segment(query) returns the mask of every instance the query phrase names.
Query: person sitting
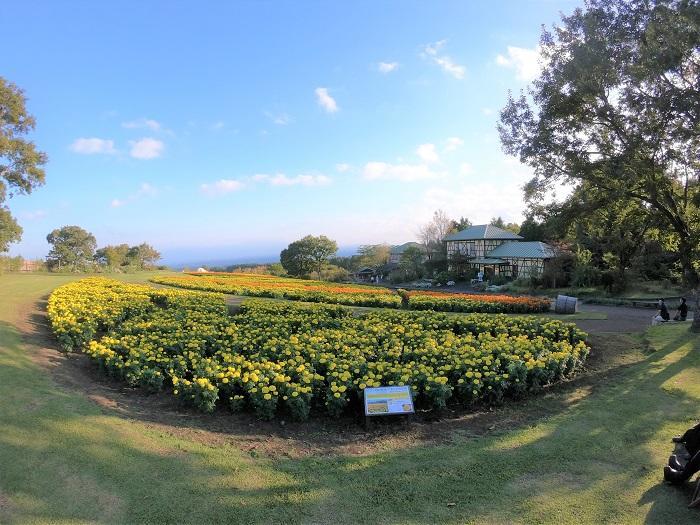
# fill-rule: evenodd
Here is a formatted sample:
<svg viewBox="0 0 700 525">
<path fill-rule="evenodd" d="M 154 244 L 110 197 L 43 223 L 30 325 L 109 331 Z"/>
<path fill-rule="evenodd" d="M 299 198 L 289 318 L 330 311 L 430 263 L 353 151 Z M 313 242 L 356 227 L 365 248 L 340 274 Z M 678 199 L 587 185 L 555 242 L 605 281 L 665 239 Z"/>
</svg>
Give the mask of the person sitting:
<svg viewBox="0 0 700 525">
<path fill-rule="evenodd" d="M 658 304 L 658 310 L 656 314 L 652 319 L 652 326 L 658 325 L 658 324 L 666 322 L 670 320 L 670 315 L 666 306 L 664 299 L 659 299 Z"/>
<path fill-rule="evenodd" d="M 676 321 L 687 321 L 688 307 L 686 302 L 686 298 L 683 297 L 680 304 L 677 312 L 673 319 Z"/>
</svg>

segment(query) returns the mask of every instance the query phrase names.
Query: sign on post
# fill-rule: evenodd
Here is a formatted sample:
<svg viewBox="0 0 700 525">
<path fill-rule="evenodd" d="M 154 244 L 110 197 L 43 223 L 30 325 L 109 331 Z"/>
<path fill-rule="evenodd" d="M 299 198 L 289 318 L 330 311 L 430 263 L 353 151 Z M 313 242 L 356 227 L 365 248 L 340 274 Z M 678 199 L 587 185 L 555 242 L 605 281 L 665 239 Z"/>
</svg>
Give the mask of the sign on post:
<svg viewBox="0 0 700 525">
<path fill-rule="evenodd" d="M 369 387 L 364 389 L 365 415 L 371 416 L 410 414 L 414 414 L 414 407 L 410 386 L 390 386 L 388 387 Z"/>
</svg>

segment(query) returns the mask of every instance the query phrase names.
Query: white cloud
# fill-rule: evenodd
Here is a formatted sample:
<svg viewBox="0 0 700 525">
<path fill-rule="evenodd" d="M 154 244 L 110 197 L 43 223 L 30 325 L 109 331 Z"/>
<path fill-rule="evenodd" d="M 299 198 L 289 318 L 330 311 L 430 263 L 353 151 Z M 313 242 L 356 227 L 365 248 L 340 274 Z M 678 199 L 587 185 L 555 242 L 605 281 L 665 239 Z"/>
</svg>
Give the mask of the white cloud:
<svg viewBox="0 0 700 525">
<path fill-rule="evenodd" d="M 123 122 L 122 127 L 129 129 L 140 129 L 144 128 L 149 129 L 153 131 L 157 131 L 161 130 L 161 125 L 158 121 L 151 119 L 141 118 L 131 121 Z"/>
<path fill-rule="evenodd" d="M 116 150 L 114 147 L 114 142 L 111 140 L 96 138 L 78 138 L 71 144 L 70 149 L 76 153 L 89 155 L 90 154 L 115 154 Z"/>
<path fill-rule="evenodd" d="M 440 161 L 435 145 L 430 143 L 426 143 L 418 146 L 416 150 L 416 154 L 424 161 L 428 163 L 434 163 Z"/>
<path fill-rule="evenodd" d="M 164 143 L 159 140 L 147 137 L 148 138 L 143 138 L 137 141 L 130 141 L 131 147 L 130 154 L 133 158 L 142 159 L 153 159 L 161 156 L 164 149 Z"/>
<path fill-rule="evenodd" d="M 315 88 L 315 92 L 317 99 L 318 104 L 328 113 L 333 113 L 338 112 L 339 108 L 334 98 L 329 95 L 328 89 L 323 87 Z"/>
<path fill-rule="evenodd" d="M 397 62 L 379 62 L 377 66 L 378 71 L 384 74 L 387 74 L 394 71 L 399 68 L 399 63 Z"/>
<path fill-rule="evenodd" d="M 516 70 L 516 79 L 527 82 L 534 80 L 539 74 L 541 69 L 538 62 L 539 56 L 539 46 L 533 49 L 522 48 L 513 46 L 507 46 L 507 56 L 500 54 L 496 57 L 496 65 Z"/>
<path fill-rule="evenodd" d="M 140 199 L 144 197 L 155 197 L 159 193 L 157 188 L 150 184 L 145 182 L 140 185 L 138 190 L 134 193 L 123 199 L 114 198 L 111 202 L 111 207 L 115 208 L 124 206 L 132 202 Z"/>
<path fill-rule="evenodd" d="M 241 189 L 245 186 L 241 181 L 233 179 L 222 179 L 210 184 L 202 184 L 200 187 L 201 191 L 209 195 L 217 195 L 230 193 Z"/>
<path fill-rule="evenodd" d="M 287 125 L 292 122 L 292 118 L 286 113 L 275 114 L 268 111 L 263 112 L 274 124 L 279 125 Z"/>
<path fill-rule="evenodd" d="M 419 180 L 432 179 L 441 175 L 432 171 L 427 165 L 393 164 L 382 162 L 368 162 L 363 169 L 363 178 L 367 180 L 396 180 L 404 182 L 410 182 Z"/>
<path fill-rule="evenodd" d="M 445 152 L 450 152 L 455 150 L 462 146 L 464 142 L 461 138 L 457 137 L 449 137 L 446 142 L 446 145 L 444 149 Z"/>
<path fill-rule="evenodd" d="M 465 162 L 460 164 L 459 171 L 460 175 L 468 175 L 472 173 L 473 172 L 473 168 L 471 164 Z"/>
<path fill-rule="evenodd" d="M 482 109 L 482 114 L 486 116 L 488 116 L 492 115 L 494 111 L 491 108 L 485 107 L 483 108 Z"/>
<path fill-rule="evenodd" d="M 222 121 L 217 121 L 210 126 L 212 130 L 213 130 L 217 131 L 222 129 L 225 127 L 225 123 Z"/>
<path fill-rule="evenodd" d="M 335 168 L 337 172 L 344 173 L 350 171 L 351 167 L 350 164 L 344 163 L 338 163 L 340 164 L 336 164 Z"/>
<path fill-rule="evenodd" d="M 290 177 L 283 173 L 278 173 L 274 175 L 262 174 L 253 175 L 252 179 L 257 182 L 266 182 L 273 186 L 291 186 L 296 185 L 309 186 L 328 185 L 331 181 L 330 177 L 319 174 L 301 174 L 291 177 Z"/>
<path fill-rule="evenodd" d="M 421 54 L 422 57 L 430 60 L 442 68 L 447 73 L 455 78 L 460 80 L 464 78 L 467 69 L 462 65 L 455 63 L 453 59 L 446 55 L 440 53 L 447 41 L 445 40 L 440 40 L 440 41 L 430 44 L 425 45 Z"/>
</svg>

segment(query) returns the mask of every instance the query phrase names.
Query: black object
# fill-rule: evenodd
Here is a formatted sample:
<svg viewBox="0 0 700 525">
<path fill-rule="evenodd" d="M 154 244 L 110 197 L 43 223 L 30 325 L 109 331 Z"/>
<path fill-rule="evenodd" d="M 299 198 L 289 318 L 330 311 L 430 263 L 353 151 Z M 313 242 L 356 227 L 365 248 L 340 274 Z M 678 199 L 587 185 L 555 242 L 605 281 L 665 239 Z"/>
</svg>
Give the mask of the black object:
<svg viewBox="0 0 700 525">
<path fill-rule="evenodd" d="M 689 429 L 681 436 L 676 436 L 671 439 L 680 447 L 680 451 L 673 454 L 669 457 L 668 465 L 664 469 L 664 479 L 670 483 L 679 484 L 687 480 L 700 470 L 700 423 Z"/>
<path fill-rule="evenodd" d="M 688 313 L 688 307 L 686 303 L 686 299 L 685 298 L 681 298 L 681 303 L 678 309 L 678 311 L 675 317 L 674 316 L 674 320 L 679 321 L 686 321 Z"/>
<path fill-rule="evenodd" d="M 659 309 L 660 313 L 659 313 L 663 320 L 668 321 L 670 320 L 670 314 L 666 305 L 664 299 L 660 299 L 659 304 Z"/>
<path fill-rule="evenodd" d="M 679 484 L 684 482 L 687 480 L 700 470 L 700 453 L 696 453 L 683 469 L 677 470 L 668 465 L 664 469 L 664 479 L 669 482 L 675 484 Z"/>
<path fill-rule="evenodd" d="M 700 451 L 700 422 L 693 427 L 689 429 L 681 436 L 677 436 L 671 439 L 675 443 L 679 443 L 684 444 L 687 451 L 690 456 L 693 456 Z"/>
</svg>

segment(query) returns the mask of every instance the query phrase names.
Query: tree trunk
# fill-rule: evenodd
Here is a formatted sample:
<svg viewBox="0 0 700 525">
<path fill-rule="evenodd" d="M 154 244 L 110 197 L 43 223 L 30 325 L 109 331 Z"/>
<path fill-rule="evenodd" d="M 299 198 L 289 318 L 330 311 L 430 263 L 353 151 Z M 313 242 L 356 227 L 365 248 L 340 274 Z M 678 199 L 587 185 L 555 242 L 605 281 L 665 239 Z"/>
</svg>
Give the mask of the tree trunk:
<svg viewBox="0 0 700 525">
<path fill-rule="evenodd" d="M 698 293 L 697 288 L 700 280 L 698 274 L 693 265 L 693 247 L 685 240 L 682 237 L 679 246 L 679 259 L 683 272 L 683 276 L 686 283 L 688 285 L 692 288 L 696 289 L 696 298 Z"/>
<path fill-rule="evenodd" d="M 693 322 L 691 326 L 690 331 L 696 333 L 700 333 L 700 288 L 696 288 L 694 293 L 695 299 L 694 317 Z"/>
</svg>

